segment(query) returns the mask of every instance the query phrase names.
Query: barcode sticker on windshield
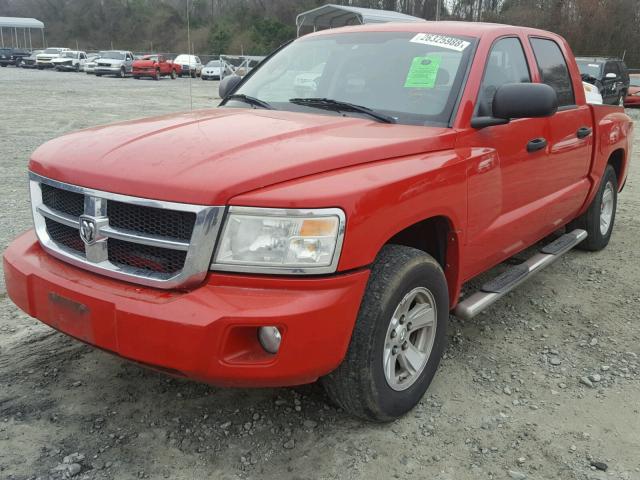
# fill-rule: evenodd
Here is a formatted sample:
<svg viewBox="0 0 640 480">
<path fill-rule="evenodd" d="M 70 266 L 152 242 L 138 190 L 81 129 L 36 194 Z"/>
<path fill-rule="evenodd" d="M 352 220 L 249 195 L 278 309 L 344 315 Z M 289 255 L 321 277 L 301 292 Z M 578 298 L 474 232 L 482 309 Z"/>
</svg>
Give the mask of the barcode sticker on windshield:
<svg viewBox="0 0 640 480">
<path fill-rule="evenodd" d="M 418 33 L 410 40 L 410 42 L 434 46 L 457 51 L 460 52 L 464 51 L 470 44 L 470 42 L 456 38 L 438 34 Z"/>
</svg>

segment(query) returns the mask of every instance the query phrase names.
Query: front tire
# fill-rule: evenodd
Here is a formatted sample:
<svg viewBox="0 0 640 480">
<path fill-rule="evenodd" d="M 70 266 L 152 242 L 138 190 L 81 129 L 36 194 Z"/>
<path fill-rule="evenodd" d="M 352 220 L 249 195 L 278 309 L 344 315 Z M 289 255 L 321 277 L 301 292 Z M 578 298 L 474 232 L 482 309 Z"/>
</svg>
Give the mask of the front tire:
<svg viewBox="0 0 640 480">
<path fill-rule="evenodd" d="M 170 75 L 171 79 L 174 80 L 176 79 L 176 71 L 172 69 Z"/>
<path fill-rule="evenodd" d="M 578 248 L 588 251 L 599 251 L 603 249 L 608 245 L 613 231 L 617 206 L 618 182 L 616 172 L 612 166 L 608 165 L 605 170 L 599 189 L 586 212 L 569 224 L 569 231 L 578 228 L 586 230 L 588 235 L 587 239 L 578 245 Z"/>
<path fill-rule="evenodd" d="M 434 377 L 446 344 L 446 331 L 449 308 L 448 289 L 444 274 L 440 266 L 432 257 L 417 249 L 398 245 L 387 245 L 380 252 L 373 266 L 346 356 L 338 368 L 322 379 L 325 389 L 332 400 L 350 414 L 364 419 L 381 422 L 391 421 L 407 413 L 420 401 Z"/>
<path fill-rule="evenodd" d="M 125 78 L 126 76 L 126 72 L 124 67 L 120 69 L 119 76 L 121 78 Z"/>
</svg>

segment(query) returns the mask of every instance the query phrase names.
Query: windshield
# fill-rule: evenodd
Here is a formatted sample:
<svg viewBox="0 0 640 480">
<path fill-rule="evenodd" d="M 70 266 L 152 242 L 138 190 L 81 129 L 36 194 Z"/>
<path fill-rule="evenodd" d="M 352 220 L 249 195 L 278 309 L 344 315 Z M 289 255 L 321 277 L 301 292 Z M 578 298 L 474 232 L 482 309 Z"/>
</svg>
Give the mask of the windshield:
<svg viewBox="0 0 640 480">
<path fill-rule="evenodd" d="M 220 67 L 220 61 L 209 61 L 206 66 L 209 67 Z"/>
<path fill-rule="evenodd" d="M 158 60 L 158 55 L 147 55 L 141 58 L 144 60 L 149 60 L 157 62 Z"/>
<path fill-rule="evenodd" d="M 60 53 L 60 49 L 56 48 L 48 48 L 42 53 L 49 54 L 58 54 Z"/>
<path fill-rule="evenodd" d="M 267 102 L 277 109 L 323 114 L 347 114 L 359 116 L 356 112 L 321 110 L 307 104 L 301 105 L 289 102 L 294 98 L 327 98 L 366 107 L 392 117 L 399 123 L 417 125 L 445 125 L 449 123 L 475 42 L 473 38 L 402 32 L 364 32 L 314 36 L 295 41 L 260 66 L 235 93 L 254 97 Z M 229 101 L 228 106 L 247 107 L 237 101 Z"/>
<path fill-rule="evenodd" d="M 593 61 L 583 60 L 577 60 L 578 65 L 580 73 L 584 75 L 585 74 L 589 75 L 597 79 L 601 77 L 602 64 L 594 63 Z"/>
<path fill-rule="evenodd" d="M 640 76 L 630 76 L 630 86 L 639 87 L 640 87 Z"/>
<path fill-rule="evenodd" d="M 65 52 L 63 55 L 63 57 L 68 58 L 75 58 L 77 56 L 77 52 Z"/>
<path fill-rule="evenodd" d="M 100 57 L 106 59 L 112 59 L 123 60 L 125 57 L 123 53 L 111 51 L 106 51 L 108 52 L 101 52 Z"/>
</svg>

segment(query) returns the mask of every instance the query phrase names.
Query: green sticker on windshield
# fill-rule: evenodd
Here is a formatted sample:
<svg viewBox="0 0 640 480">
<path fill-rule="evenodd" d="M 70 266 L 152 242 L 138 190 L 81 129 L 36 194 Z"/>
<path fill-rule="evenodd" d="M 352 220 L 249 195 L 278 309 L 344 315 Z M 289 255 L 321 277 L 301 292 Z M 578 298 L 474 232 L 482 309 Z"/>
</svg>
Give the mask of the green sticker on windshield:
<svg viewBox="0 0 640 480">
<path fill-rule="evenodd" d="M 441 61 L 441 56 L 435 55 L 427 55 L 413 58 L 404 86 L 406 88 L 434 88 L 438 71 Z"/>
</svg>

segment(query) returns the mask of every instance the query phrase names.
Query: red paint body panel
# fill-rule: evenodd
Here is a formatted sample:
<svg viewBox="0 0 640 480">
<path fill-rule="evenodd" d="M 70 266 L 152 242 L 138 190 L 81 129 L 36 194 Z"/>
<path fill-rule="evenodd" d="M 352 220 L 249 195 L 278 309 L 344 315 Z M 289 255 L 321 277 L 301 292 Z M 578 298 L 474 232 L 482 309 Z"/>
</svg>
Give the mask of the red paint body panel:
<svg viewBox="0 0 640 480">
<path fill-rule="evenodd" d="M 633 107 L 636 106 L 640 106 L 640 87 L 630 86 L 626 98 L 625 96 L 624 105 L 627 106 Z"/>
<path fill-rule="evenodd" d="M 132 65 L 132 74 L 135 76 L 148 76 L 152 77 L 156 75 L 157 70 L 161 76 L 169 76 L 173 70 L 179 75 L 181 72 L 181 67 L 178 65 L 161 58 L 158 60 L 154 60 L 146 56 L 141 59 L 135 60 Z"/>
<path fill-rule="evenodd" d="M 205 284 L 190 292 L 169 292 L 143 288 L 98 276 L 56 260 L 42 250 L 33 232 L 28 232 L 15 240 L 4 256 L 4 268 L 8 292 L 13 301 L 26 312 L 53 327 L 81 340 L 129 359 L 202 381 L 227 386 L 267 386 L 309 383 L 336 368 L 344 357 L 369 272 L 365 270 L 328 278 L 295 280 L 278 278 L 210 275 Z M 258 343 L 255 328 L 261 325 L 278 325 L 283 333 L 282 347 L 277 356 L 266 355 Z"/>
<path fill-rule="evenodd" d="M 348 30 L 428 32 L 478 37 L 475 55 L 450 128 L 382 124 L 366 119 L 268 110 L 222 108 L 120 123 L 65 135 L 40 147 L 31 158 L 30 169 L 38 174 L 75 185 L 140 197 L 193 204 L 291 208 L 340 207 L 346 214 L 346 230 L 337 274 L 319 278 L 249 276 L 210 274 L 200 287 L 188 292 L 159 291 L 111 280 L 59 262 L 43 252 L 30 232 L 16 240 L 4 254 L 8 294 L 26 312 L 70 335 L 133 360 L 204 381 L 225 385 L 290 385 L 312 381 L 334 369 L 343 360 L 369 274 L 368 268 L 383 245 L 397 233 L 425 219 L 440 217 L 449 224 L 445 271 L 453 309 L 463 283 L 531 245 L 576 217 L 589 206 L 610 157 L 621 154 L 620 186 L 625 182 L 634 126 L 619 107 L 586 105 L 578 69 L 569 47 L 561 37 L 535 29 L 478 23 L 431 22 L 410 24 L 378 24 L 319 32 L 311 35 L 331 35 Z M 540 36 L 554 40 L 566 56 L 576 102 L 549 118 L 513 120 L 508 124 L 477 130 L 470 127 L 487 58 L 494 41 L 505 36 L 520 38 L 534 83 L 541 80 L 529 38 Z M 260 349 L 255 334 L 258 325 L 278 325 L 283 331 L 283 349 L 273 358 Z M 548 140 L 546 149 L 528 153 L 526 143 L 538 136 Z M 575 132 L 584 126 L 593 129 L 590 136 L 578 140 Z"/>
</svg>

